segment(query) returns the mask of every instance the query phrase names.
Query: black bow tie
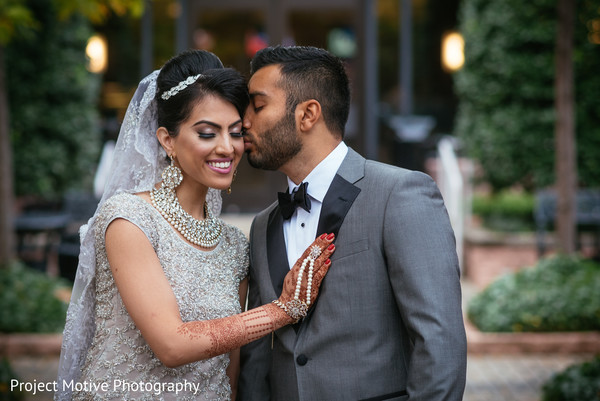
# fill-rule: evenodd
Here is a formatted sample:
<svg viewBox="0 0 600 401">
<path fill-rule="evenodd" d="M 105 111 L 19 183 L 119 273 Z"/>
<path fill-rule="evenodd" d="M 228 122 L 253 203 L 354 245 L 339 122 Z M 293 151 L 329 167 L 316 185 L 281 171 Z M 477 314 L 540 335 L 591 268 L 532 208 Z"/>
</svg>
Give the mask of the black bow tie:
<svg viewBox="0 0 600 401">
<path fill-rule="evenodd" d="M 306 190 L 308 183 L 304 182 L 290 194 L 286 192 L 279 192 L 278 195 L 279 206 L 284 219 L 290 219 L 297 207 L 300 207 L 309 212 L 311 207 L 311 202 L 309 198 Z"/>
</svg>

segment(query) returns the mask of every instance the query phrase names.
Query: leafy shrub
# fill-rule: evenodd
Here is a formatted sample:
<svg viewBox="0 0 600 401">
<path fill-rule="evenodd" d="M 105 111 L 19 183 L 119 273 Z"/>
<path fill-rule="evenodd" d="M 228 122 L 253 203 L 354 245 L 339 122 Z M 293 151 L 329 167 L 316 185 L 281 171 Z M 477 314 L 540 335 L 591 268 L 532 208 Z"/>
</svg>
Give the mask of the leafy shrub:
<svg viewBox="0 0 600 401">
<path fill-rule="evenodd" d="M 481 330 L 487 332 L 540 332 L 600 330 L 600 268 L 600 264 L 587 260 L 564 256 L 558 256 L 543 260 L 535 267 L 524 269 L 516 273 L 506 275 L 498 279 L 473 298 L 468 304 L 468 318 Z"/>
<path fill-rule="evenodd" d="M 531 231 L 534 227 L 533 212 L 535 204 L 535 197 L 527 192 L 501 191 L 500 193 L 489 196 L 475 196 L 473 199 L 473 213 L 481 217 L 483 221 L 484 226 L 493 230 L 504 231 Z"/>
<path fill-rule="evenodd" d="M 66 315 L 67 303 L 58 298 L 58 294 L 68 286 L 67 282 L 61 279 L 51 278 L 44 274 L 18 263 L 14 263 L 0 270 L 0 314 L 0 332 L 23 332 L 38 333 L 59 332 L 63 329 Z"/>
<path fill-rule="evenodd" d="M 545 383 L 542 389 L 542 401 L 596 401 L 600 400 L 600 356 L 596 356 L 592 361 L 576 364 L 569 367 L 564 371 L 553 376 L 549 381 Z"/>
</svg>

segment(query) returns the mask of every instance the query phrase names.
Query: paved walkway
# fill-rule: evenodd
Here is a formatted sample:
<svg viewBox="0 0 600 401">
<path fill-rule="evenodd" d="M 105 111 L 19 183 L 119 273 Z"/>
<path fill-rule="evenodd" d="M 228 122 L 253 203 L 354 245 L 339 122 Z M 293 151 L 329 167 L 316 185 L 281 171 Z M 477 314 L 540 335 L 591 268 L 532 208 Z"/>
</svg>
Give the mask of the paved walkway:
<svg viewBox="0 0 600 401">
<path fill-rule="evenodd" d="M 463 401 L 539 401 L 541 396 L 541 387 L 553 374 L 561 371 L 572 364 L 588 360 L 591 356 L 581 355 L 476 355 L 468 354 L 467 383 Z"/>
</svg>

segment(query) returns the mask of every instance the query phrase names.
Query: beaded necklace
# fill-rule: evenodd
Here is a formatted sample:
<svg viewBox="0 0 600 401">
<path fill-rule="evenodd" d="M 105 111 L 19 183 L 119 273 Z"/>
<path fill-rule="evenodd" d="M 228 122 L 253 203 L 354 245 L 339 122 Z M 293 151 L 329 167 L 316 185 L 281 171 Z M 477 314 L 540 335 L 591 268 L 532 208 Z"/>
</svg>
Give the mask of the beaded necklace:
<svg viewBox="0 0 600 401">
<path fill-rule="evenodd" d="M 152 189 L 150 192 L 151 201 L 154 206 L 161 214 L 185 239 L 194 244 L 207 248 L 211 248 L 218 244 L 221 237 L 222 231 L 221 221 L 217 218 L 215 218 L 205 202 L 204 204 L 205 220 L 198 220 L 193 217 L 182 208 L 175 193 L 174 189 L 162 187 Z"/>
</svg>

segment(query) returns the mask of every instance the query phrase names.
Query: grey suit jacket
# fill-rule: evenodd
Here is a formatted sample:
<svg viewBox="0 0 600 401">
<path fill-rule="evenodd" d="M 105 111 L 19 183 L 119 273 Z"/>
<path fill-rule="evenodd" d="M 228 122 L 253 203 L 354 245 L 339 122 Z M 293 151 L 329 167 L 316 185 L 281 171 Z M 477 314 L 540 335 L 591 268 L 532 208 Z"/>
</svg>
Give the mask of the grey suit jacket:
<svg viewBox="0 0 600 401">
<path fill-rule="evenodd" d="M 317 234 L 334 232 L 336 247 L 330 270 L 324 280 L 315 306 L 300 324 L 283 328 L 242 348 L 242 367 L 237 400 L 275 401 L 424 400 L 462 400 L 466 371 L 466 340 L 461 309 L 461 292 L 454 236 L 442 198 L 433 180 L 425 174 L 366 160 L 350 148 L 324 200 Z M 289 270 L 282 229 L 282 218 L 276 202 L 256 216 L 251 229 L 251 257 L 249 303 L 250 308 L 271 302 L 279 296 L 284 275 Z"/>
</svg>

